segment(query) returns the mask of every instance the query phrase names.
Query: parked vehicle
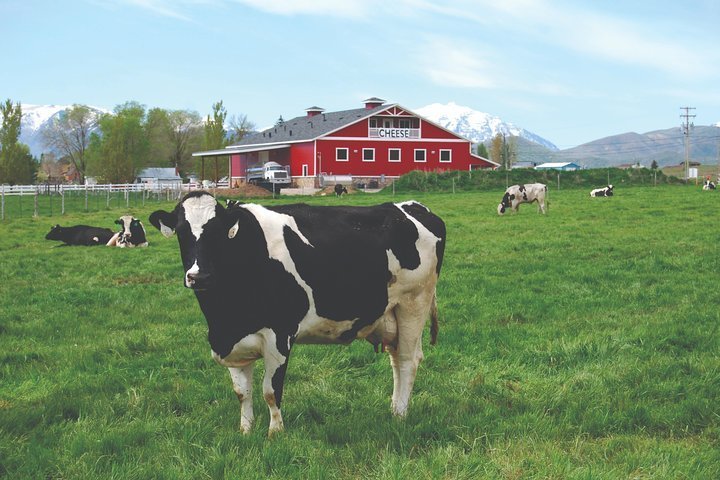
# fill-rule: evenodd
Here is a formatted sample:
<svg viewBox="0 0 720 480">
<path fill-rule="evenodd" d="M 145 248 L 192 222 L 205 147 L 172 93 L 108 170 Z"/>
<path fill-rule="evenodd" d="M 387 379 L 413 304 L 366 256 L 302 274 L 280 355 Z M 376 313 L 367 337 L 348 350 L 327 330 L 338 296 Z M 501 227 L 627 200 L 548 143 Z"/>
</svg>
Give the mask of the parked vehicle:
<svg viewBox="0 0 720 480">
<path fill-rule="evenodd" d="M 248 183 L 257 184 L 266 184 L 280 186 L 289 186 L 291 179 L 288 171 L 286 167 L 279 164 L 276 162 L 271 161 L 247 168 L 246 177 Z"/>
</svg>

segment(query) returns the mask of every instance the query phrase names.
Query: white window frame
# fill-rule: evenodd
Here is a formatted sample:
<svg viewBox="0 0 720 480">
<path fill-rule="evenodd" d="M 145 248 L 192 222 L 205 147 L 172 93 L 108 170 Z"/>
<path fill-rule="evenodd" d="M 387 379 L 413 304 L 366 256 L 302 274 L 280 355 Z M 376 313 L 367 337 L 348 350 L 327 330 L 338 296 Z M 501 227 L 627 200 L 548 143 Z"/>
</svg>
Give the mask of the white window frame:
<svg viewBox="0 0 720 480">
<path fill-rule="evenodd" d="M 363 148 L 362 151 L 362 161 L 365 162 L 374 162 L 375 160 L 375 148 Z M 372 152 L 372 159 L 366 159 L 365 156 L 365 152 L 368 151 Z"/>
<path fill-rule="evenodd" d="M 394 163 L 401 162 L 402 152 L 403 151 L 399 148 L 389 148 L 388 151 L 388 162 L 392 162 Z M 391 152 L 393 151 L 397 151 L 398 153 L 398 159 L 396 160 L 392 160 L 391 157 Z"/>
<path fill-rule="evenodd" d="M 345 147 L 337 147 L 336 150 L 336 156 L 335 158 L 336 162 L 349 162 L 349 148 Z M 342 151 L 340 150 L 344 150 L 346 155 L 345 154 L 345 159 L 340 159 L 338 155 L 339 151 Z"/>
<path fill-rule="evenodd" d="M 427 150 L 425 149 L 414 149 L 414 154 L 413 158 L 415 163 L 427 163 Z M 417 157 L 417 153 L 419 152 L 423 152 L 423 155 L 424 159 L 422 160 L 418 160 Z"/>
<path fill-rule="evenodd" d="M 305 164 L 303 165 L 302 166 L 302 175 L 300 176 L 306 177 L 308 176 L 309 168 L 310 167 L 306 164 Z"/>
<path fill-rule="evenodd" d="M 452 150 L 450 149 L 440 149 L 439 152 L 439 162 L 442 163 L 451 163 L 452 161 Z M 448 160 L 443 160 L 442 157 L 443 152 L 448 152 L 449 157 Z"/>
</svg>

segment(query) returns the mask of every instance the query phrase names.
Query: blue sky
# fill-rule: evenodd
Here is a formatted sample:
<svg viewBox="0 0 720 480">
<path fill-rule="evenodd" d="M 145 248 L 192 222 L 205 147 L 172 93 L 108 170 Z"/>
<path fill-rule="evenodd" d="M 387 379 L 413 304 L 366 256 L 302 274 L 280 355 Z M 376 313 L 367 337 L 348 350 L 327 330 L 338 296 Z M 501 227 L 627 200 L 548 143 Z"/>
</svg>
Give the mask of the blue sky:
<svg viewBox="0 0 720 480">
<path fill-rule="evenodd" d="M 374 96 L 414 109 L 433 103 L 453 102 L 497 116 L 544 137 L 563 149 L 611 135 L 632 131 L 642 133 L 681 125 L 680 107 L 695 106 L 695 125 L 720 123 L 720 3 L 715 0 L 664 1 L 518 0 L 315 0 L 0 0 L 2 51 L 0 98 L 30 104 L 84 104 L 109 108 L 133 99 L 149 107 L 195 110 L 205 117 L 214 102 L 222 99 L 229 115 L 244 115 L 259 127 L 271 126 L 281 115 L 286 119 L 304 114 L 305 108 L 316 105 L 331 111 L 360 107 L 363 99 Z"/>
</svg>

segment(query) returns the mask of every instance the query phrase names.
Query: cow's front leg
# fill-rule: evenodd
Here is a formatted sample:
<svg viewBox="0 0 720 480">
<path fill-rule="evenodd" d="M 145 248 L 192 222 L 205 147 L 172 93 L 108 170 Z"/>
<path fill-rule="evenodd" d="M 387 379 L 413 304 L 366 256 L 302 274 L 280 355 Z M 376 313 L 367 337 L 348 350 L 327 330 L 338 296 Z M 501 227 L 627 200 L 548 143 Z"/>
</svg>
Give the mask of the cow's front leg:
<svg viewBox="0 0 720 480">
<path fill-rule="evenodd" d="M 250 432 L 254 420 L 254 416 L 252 400 L 252 377 L 254 362 L 252 362 L 247 365 L 240 368 L 228 367 L 233 383 L 233 388 L 237 396 L 241 406 L 241 413 L 240 430 L 245 434 Z"/>
<path fill-rule="evenodd" d="M 285 337 L 283 338 L 274 338 L 266 343 L 264 355 L 265 372 L 263 386 L 264 398 L 268 406 L 270 415 L 269 436 L 284 429 L 282 416 L 280 408 L 281 404 L 285 378 L 291 345 L 291 337 Z"/>
</svg>

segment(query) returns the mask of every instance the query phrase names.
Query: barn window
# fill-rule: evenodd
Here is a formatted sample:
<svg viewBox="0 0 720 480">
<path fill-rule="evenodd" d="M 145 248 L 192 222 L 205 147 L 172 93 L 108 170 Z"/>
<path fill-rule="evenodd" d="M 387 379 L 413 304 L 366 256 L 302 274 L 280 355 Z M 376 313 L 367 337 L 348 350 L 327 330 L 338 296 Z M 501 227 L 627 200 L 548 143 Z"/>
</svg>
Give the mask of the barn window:
<svg viewBox="0 0 720 480">
<path fill-rule="evenodd" d="M 426 162 L 426 150 L 424 149 L 415 149 L 414 152 L 414 158 L 415 162 Z"/>
<path fill-rule="evenodd" d="M 308 165 L 302 165 L 302 176 L 308 176 Z"/>
<path fill-rule="evenodd" d="M 362 157 L 364 162 L 374 162 L 375 160 L 375 149 L 373 148 L 363 148 L 362 153 L 363 157 Z"/>
<path fill-rule="evenodd" d="M 388 161 L 391 162 L 400 162 L 401 160 L 401 150 L 397 148 L 390 148 L 388 151 Z"/>
<path fill-rule="evenodd" d="M 441 149 L 440 152 L 440 156 L 439 161 L 442 163 L 450 163 L 452 160 L 452 151 L 448 149 Z"/>
<path fill-rule="evenodd" d="M 341 162 L 347 162 L 349 159 L 349 152 L 348 148 L 336 148 L 336 161 Z"/>
<path fill-rule="evenodd" d="M 399 122 L 399 128 L 411 128 L 410 119 L 400 119 Z"/>
</svg>

